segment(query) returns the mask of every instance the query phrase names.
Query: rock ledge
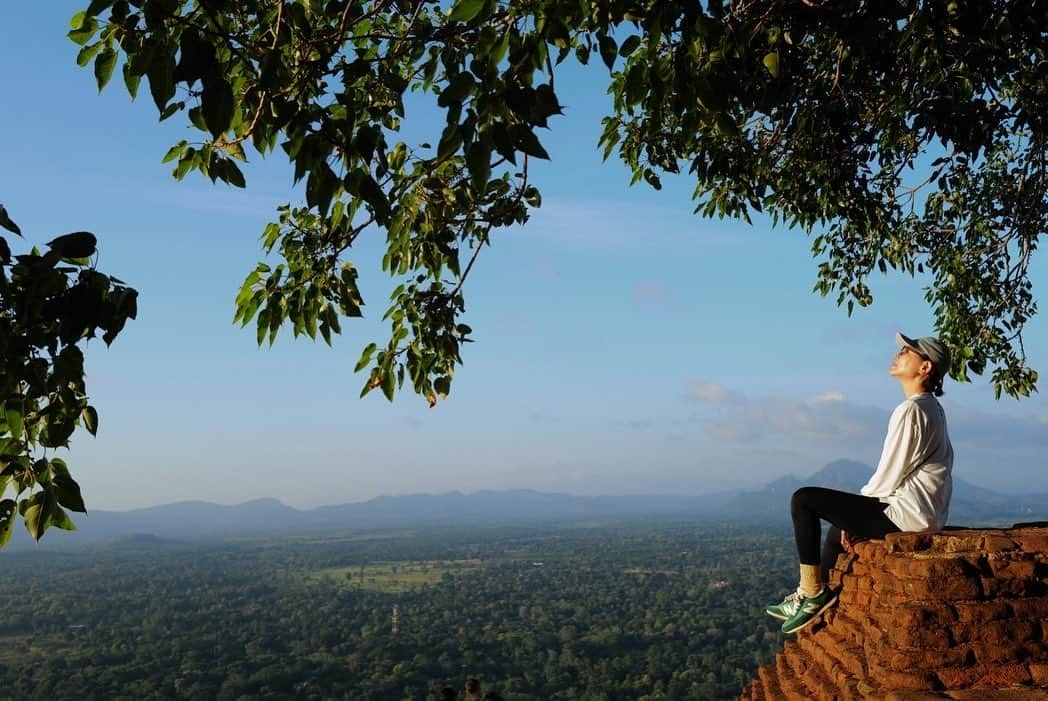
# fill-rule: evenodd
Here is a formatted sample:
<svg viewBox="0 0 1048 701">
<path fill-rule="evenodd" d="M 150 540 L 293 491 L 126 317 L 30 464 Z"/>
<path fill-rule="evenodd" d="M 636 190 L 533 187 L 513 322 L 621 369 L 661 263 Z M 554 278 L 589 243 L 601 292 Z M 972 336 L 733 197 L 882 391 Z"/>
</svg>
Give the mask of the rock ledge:
<svg viewBox="0 0 1048 701">
<path fill-rule="evenodd" d="M 1010 529 L 958 529 L 932 533 L 901 533 L 857 544 L 853 553 L 841 556 L 832 572 L 831 585 L 842 587 L 838 605 L 818 622 L 785 643 L 773 664 L 765 665 L 740 697 L 745 701 L 883 699 L 1048 700 L 1048 527 L 1038 524 L 1032 527 L 1016 526 Z"/>
</svg>

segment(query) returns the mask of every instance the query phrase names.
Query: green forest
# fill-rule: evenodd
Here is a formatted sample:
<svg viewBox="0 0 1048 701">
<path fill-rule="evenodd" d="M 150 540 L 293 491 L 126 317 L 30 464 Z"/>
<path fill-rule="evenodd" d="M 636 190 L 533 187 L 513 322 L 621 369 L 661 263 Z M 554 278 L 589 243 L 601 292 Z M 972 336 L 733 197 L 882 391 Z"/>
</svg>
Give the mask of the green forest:
<svg viewBox="0 0 1048 701">
<path fill-rule="evenodd" d="M 7 585 L 0 593 L 0 686 L 5 696 L 22 699 L 436 699 L 443 686 L 461 692 L 470 677 L 506 699 L 732 699 L 783 644 L 778 624 L 761 611 L 791 587 L 794 561 L 788 530 L 705 523 L 642 524 L 349 533 L 204 543 L 174 543 L 144 537 L 82 552 L 4 552 Z"/>
</svg>

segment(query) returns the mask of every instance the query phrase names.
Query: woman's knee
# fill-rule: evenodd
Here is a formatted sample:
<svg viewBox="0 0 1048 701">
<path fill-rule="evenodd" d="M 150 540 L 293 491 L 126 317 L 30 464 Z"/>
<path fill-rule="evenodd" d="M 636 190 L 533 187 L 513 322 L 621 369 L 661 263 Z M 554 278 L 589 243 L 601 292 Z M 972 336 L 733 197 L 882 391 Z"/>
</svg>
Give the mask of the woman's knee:
<svg viewBox="0 0 1048 701">
<path fill-rule="evenodd" d="M 793 494 L 791 500 L 791 511 L 794 512 L 804 509 L 811 509 L 813 502 L 813 497 L 818 488 L 814 487 L 803 487 L 796 490 Z"/>
</svg>

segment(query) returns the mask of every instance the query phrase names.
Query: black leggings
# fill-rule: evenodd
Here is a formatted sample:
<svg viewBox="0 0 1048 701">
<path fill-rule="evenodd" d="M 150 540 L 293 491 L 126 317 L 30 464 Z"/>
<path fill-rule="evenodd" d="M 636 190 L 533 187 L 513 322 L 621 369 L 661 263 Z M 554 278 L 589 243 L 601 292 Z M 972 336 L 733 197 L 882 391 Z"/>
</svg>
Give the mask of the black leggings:
<svg viewBox="0 0 1048 701">
<path fill-rule="evenodd" d="M 887 534 L 901 531 L 883 512 L 888 506 L 876 498 L 819 487 L 803 487 L 794 493 L 791 502 L 791 512 L 800 563 L 804 565 L 822 565 L 825 582 L 829 570 L 842 550 L 840 543 L 840 530 L 861 538 L 882 538 Z M 820 558 L 821 519 L 832 523 L 821 557 Z"/>
</svg>

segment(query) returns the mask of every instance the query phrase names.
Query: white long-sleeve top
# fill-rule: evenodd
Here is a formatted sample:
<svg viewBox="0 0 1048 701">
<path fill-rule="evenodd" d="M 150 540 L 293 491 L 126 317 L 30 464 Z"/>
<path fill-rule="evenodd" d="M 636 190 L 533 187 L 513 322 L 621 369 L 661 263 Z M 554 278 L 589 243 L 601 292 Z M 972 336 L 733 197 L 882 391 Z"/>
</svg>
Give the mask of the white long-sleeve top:
<svg viewBox="0 0 1048 701">
<path fill-rule="evenodd" d="M 902 530 L 911 532 L 942 529 L 946 524 L 952 489 L 953 450 L 949 438 L 943 408 L 931 393 L 920 393 L 906 399 L 895 408 L 890 419 L 881 457 L 876 471 L 861 491 L 863 495 L 875 497 L 888 505 L 884 514 Z"/>
</svg>

